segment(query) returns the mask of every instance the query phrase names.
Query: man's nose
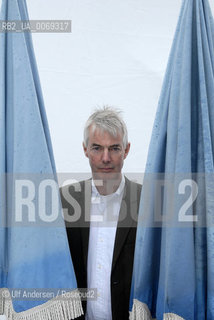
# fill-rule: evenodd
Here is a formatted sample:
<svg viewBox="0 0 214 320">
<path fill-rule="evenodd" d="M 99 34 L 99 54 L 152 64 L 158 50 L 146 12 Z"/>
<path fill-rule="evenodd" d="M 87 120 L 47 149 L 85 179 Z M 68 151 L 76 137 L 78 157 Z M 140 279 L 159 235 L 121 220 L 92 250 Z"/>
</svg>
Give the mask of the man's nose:
<svg viewBox="0 0 214 320">
<path fill-rule="evenodd" d="M 104 148 L 102 156 L 102 161 L 106 163 L 106 162 L 110 162 L 111 159 L 109 150 L 107 149 L 109 148 Z"/>
</svg>

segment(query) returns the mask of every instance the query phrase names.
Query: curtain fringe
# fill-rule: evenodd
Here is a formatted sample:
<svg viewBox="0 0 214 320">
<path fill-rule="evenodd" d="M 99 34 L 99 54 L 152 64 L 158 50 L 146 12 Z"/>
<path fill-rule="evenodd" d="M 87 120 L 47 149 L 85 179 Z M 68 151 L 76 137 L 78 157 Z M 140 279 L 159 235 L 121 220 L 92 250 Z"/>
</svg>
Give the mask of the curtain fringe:
<svg viewBox="0 0 214 320">
<path fill-rule="evenodd" d="M 152 320 L 151 314 L 146 304 L 143 303 L 136 299 L 133 300 L 133 304 L 132 311 L 130 313 L 129 320 Z"/>
<path fill-rule="evenodd" d="M 168 313 L 164 315 L 164 320 L 185 320 L 185 319 L 173 313 Z"/>
<path fill-rule="evenodd" d="M 146 304 L 143 303 L 136 299 L 133 300 L 133 305 L 132 310 L 130 313 L 129 320 L 155 320 L 155 318 L 153 318 L 152 319 L 151 314 Z M 186 320 L 181 317 L 173 313 L 168 313 L 164 314 L 163 320 Z"/>
<path fill-rule="evenodd" d="M 76 289 L 71 292 L 67 292 L 66 294 L 74 298 L 69 299 L 62 296 L 58 296 L 52 299 L 45 303 L 38 306 L 25 311 L 19 312 L 18 313 L 14 311 L 11 296 L 9 290 L 5 288 L 0 289 L 0 314 L 6 316 L 8 320 L 67 320 L 74 319 L 82 315 L 83 313 L 82 305 L 78 289 Z"/>
</svg>

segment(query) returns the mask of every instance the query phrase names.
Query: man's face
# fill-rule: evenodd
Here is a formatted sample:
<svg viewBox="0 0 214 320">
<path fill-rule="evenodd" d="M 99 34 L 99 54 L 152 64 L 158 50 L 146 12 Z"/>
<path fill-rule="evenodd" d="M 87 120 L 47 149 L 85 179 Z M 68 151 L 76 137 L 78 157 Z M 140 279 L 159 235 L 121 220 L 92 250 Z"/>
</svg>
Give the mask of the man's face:
<svg viewBox="0 0 214 320">
<path fill-rule="evenodd" d="M 123 160 L 127 157 L 130 147 L 129 143 L 126 148 L 124 148 L 121 134 L 119 134 L 115 137 L 111 135 L 106 131 L 103 132 L 97 129 L 93 132 L 90 127 L 89 132 L 89 138 L 87 147 L 83 144 L 85 154 L 89 159 L 89 161 L 94 179 L 101 180 L 117 179 L 121 177 L 121 170 L 123 166 Z"/>
</svg>

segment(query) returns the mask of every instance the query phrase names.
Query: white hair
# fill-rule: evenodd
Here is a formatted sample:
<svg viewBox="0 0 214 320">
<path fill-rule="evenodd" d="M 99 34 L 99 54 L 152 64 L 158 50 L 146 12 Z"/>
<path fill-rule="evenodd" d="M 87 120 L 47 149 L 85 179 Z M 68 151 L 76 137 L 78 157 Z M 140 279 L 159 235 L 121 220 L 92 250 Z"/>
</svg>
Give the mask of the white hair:
<svg viewBox="0 0 214 320">
<path fill-rule="evenodd" d="M 85 125 L 84 130 L 84 143 L 87 148 L 89 137 L 89 130 L 91 127 L 92 133 L 97 129 L 101 130 L 101 132 L 107 132 L 111 135 L 115 137 L 119 134 L 122 134 L 123 140 L 123 145 L 125 149 L 128 143 L 128 136 L 127 129 L 126 125 L 121 116 L 121 111 L 118 110 L 108 106 L 104 106 L 103 108 L 98 109 L 90 116 Z"/>
</svg>

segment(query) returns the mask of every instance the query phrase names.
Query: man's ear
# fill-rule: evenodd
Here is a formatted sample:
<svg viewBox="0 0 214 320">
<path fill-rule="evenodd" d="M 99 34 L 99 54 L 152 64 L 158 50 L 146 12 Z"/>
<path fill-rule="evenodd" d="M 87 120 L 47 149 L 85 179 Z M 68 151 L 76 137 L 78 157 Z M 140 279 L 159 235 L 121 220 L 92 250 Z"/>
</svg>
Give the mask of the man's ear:
<svg viewBox="0 0 214 320">
<path fill-rule="evenodd" d="M 88 157 L 87 147 L 85 145 L 83 141 L 83 145 L 82 143 L 83 147 L 83 149 L 86 157 Z"/>
<path fill-rule="evenodd" d="M 129 152 L 130 148 L 130 143 L 128 143 L 125 149 L 124 158 L 124 160 L 127 156 Z"/>
</svg>

